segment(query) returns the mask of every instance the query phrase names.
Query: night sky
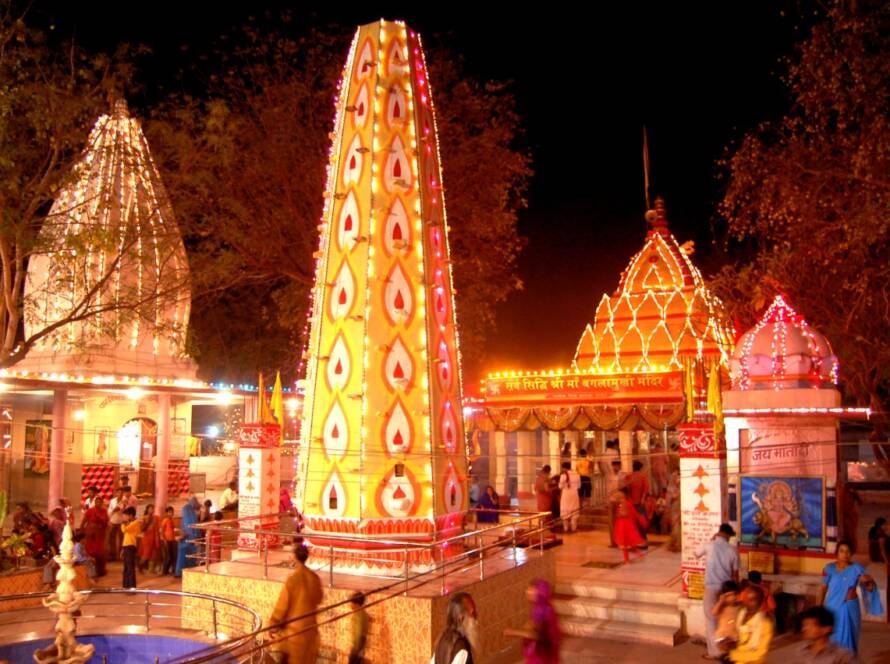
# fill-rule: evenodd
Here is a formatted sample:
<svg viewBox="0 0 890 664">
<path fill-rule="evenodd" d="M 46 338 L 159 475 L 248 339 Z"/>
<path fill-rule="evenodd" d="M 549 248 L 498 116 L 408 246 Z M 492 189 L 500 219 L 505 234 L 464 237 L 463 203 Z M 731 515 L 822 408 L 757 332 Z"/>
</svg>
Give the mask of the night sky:
<svg viewBox="0 0 890 664">
<path fill-rule="evenodd" d="M 34 18 L 54 22 L 56 34 L 73 35 L 88 49 L 110 49 L 119 41 L 149 45 L 153 54 L 144 61 L 141 77 L 147 85 L 139 98 L 129 100 L 138 110 L 175 85 L 178 72 L 189 68 L 185 58 L 210 46 L 219 35 L 265 9 L 291 8 L 297 25 L 338 23 L 344 25 L 344 51 L 331 57 L 344 58 L 352 26 L 382 18 L 403 19 L 422 34 L 443 33 L 465 55 L 468 69 L 481 78 L 512 79 L 536 172 L 528 195 L 529 207 L 521 215 L 520 230 L 529 243 L 520 260 L 520 275 L 527 287 L 499 308 L 499 329 L 490 344 L 486 369 L 568 366 L 580 335 L 604 291 L 612 293 L 632 253 L 641 246 L 645 232 L 641 142 L 643 125 L 648 126 L 653 193 L 666 197 L 671 228 L 681 242 L 691 239 L 697 244 L 694 260 L 707 274 L 725 258 L 714 244 L 715 203 L 721 198 L 716 159 L 756 123 L 782 115 L 787 105 L 779 61 L 802 36 L 795 28 L 809 19 L 799 2 L 630 3 L 622 10 L 539 4 L 534 12 L 506 2 L 501 11 L 446 7 L 446 3 L 367 4 L 352 8 L 306 10 L 295 3 L 224 3 L 181 0 L 140 4 L 114 3 L 35 3 Z"/>
</svg>

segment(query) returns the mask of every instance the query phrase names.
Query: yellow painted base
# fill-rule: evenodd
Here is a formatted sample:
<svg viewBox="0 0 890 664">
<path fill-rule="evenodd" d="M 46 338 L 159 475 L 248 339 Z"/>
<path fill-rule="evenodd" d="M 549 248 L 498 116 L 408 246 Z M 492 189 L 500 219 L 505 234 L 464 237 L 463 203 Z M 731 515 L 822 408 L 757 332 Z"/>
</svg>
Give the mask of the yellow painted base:
<svg viewBox="0 0 890 664">
<path fill-rule="evenodd" d="M 748 569 L 756 569 L 767 574 L 821 575 L 825 565 L 833 561 L 835 557 L 822 554 L 807 555 L 803 554 L 789 555 L 777 550 L 768 552 L 748 551 Z M 767 563 L 767 558 L 772 558 L 771 563 Z M 772 569 L 768 569 L 771 565 Z"/>
<path fill-rule="evenodd" d="M 367 609 L 371 619 L 366 661 L 372 663 L 426 664 L 430 659 L 437 636 L 444 626 L 448 597 L 416 597 L 399 595 Z M 546 553 L 541 557 L 534 557 L 521 565 L 461 588 L 473 596 L 479 615 L 481 652 L 475 654 L 477 662 L 509 646 L 515 640 L 502 634 L 506 628 L 520 628 L 527 622 L 529 609 L 525 596 L 527 584 L 536 577 L 555 582 L 555 561 L 552 554 Z M 231 599 L 245 604 L 258 611 L 264 620 L 268 620 L 283 584 L 277 580 L 220 575 L 197 569 L 183 571 L 182 591 L 197 592 Z M 320 660 L 346 663 L 350 646 L 350 620 L 346 618 L 320 627 L 321 641 Z M 182 614 L 190 616 L 187 627 L 211 630 L 209 607 L 201 606 L 200 600 L 187 600 L 190 609 Z M 355 590 L 343 588 L 325 588 L 324 605 L 335 604 L 348 598 Z M 342 615 L 348 611 L 348 606 L 333 610 Z M 328 612 L 319 617 L 320 621 L 332 618 Z M 380 596 L 369 594 L 368 603 L 372 602 Z"/>
</svg>

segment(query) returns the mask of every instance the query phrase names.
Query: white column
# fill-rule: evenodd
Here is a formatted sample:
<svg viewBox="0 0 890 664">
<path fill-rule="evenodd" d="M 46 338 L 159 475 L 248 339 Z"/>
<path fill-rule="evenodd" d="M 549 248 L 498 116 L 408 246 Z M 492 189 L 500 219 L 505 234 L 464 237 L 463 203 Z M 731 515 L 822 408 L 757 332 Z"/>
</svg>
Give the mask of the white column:
<svg viewBox="0 0 890 664">
<path fill-rule="evenodd" d="M 507 475 L 507 457 L 506 434 L 504 431 L 494 431 L 489 440 L 490 472 L 489 470 L 490 481 L 498 495 L 507 495 L 508 490 Z"/>
<path fill-rule="evenodd" d="M 621 470 L 628 473 L 632 472 L 633 450 L 633 431 L 619 430 L 619 451 L 621 462 Z"/>
<path fill-rule="evenodd" d="M 551 468 L 551 474 L 558 474 L 560 471 L 560 435 L 558 431 L 549 431 L 547 436 L 549 457 L 549 461 L 548 462 Z"/>
<path fill-rule="evenodd" d="M 535 468 L 537 459 L 535 456 L 535 431 L 519 431 L 517 434 L 517 447 L 518 461 L 517 465 L 518 481 L 517 497 L 521 499 L 534 497 L 533 488 L 535 477 Z"/>
<path fill-rule="evenodd" d="M 54 391 L 50 453 L 49 483 L 48 498 L 48 512 L 58 506 L 64 493 L 63 489 L 65 456 L 65 444 L 67 409 L 67 390 L 59 389 Z M 79 496 L 73 496 L 71 502 L 79 502 Z"/>
<path fill-rule="evenodd" d="M 158 430 L 155 475 L 155 489 L 154 493 L 155 513 L 163 515 L 168 499 L 169 477 L 169 456 L 171 444 L 171 419 L 170 415 L 171 399 L 170 394 L 159 394 L 158 399 L 159 408 L 158 415 Z"/>
</svg>

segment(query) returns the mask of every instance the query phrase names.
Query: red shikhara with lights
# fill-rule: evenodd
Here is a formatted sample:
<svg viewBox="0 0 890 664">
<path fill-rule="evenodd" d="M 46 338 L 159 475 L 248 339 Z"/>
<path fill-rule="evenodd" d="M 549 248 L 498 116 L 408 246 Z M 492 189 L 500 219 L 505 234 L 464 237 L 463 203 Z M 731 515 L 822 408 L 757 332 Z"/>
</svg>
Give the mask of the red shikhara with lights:
<svg viewBox="0 0 890 664">
<path fill-rule="evenodd" d="M 459 527 L 468 503 L 466 484 L 466 452 L 461 412 L 461 381 L 444 201 L 433 107 L 420 38 L 402 23 L 382 21 L 358 28 L 340 84 L 317 262 L 307 359 L 307 374 L 297 495 L 309 531 L 389 536 L 443 533 Z"/>
</svg>

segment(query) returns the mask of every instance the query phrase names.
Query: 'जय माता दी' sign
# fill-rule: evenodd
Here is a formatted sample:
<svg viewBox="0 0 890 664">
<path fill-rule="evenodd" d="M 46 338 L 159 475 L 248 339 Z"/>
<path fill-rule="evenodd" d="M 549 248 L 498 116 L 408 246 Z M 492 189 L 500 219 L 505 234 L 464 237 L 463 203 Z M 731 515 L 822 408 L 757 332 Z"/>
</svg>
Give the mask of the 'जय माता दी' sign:
<svg viewBox="0 0 890 664">
<path fill-rule="evenodd" d="M 595 374 L 582 373 L 490 378 L 485 381 L 485 400 L 490 403 L 522 401 L 526 400 L 564 402 L 568 401 L 591 402 L 628 401 L 657 398 L 683 400 L 682 371 L 656 373 Z"/>
</svg>

